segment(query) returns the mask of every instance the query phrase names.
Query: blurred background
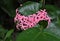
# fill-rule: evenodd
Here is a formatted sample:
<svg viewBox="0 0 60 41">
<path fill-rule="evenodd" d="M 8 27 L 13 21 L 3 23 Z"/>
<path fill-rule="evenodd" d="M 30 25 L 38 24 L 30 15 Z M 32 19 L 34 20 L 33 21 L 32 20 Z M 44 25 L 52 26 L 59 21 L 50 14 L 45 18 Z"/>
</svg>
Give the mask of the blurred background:
<svg viewBox="0 0 60 41">
<path fill-rule="evenodd" d="M 16 30 L 15 24 L 14 24 L 14 17 L 15 17 L 16 13 L 15 13 L 16 8 L 20 7 L 20 4 L 22 4 L 23 5 L 25 2 L 27 2 L 27 1 L 38 2 L 39 4 L 40 0 L 0 0 L 0 40 L 3 41 L 3 40 L 5 36 L 7 37 L 8 36 L 9 37 L 10 34 L 6 36 L 6 34 L 10 29 L 14 29 L 14 32 L 12 37 L 13 37 L 13 40 L 15 41 L 15 35 L 17 34 L 15 33 L 16 31 L 21 32 L 21 31 Z M 46 4 L 51 5 L 46 8 L 51 8 L 49 10 L 54 10 L 55 11 L 56 9 L 54 7 L 56 7 L 60 9 L 60 0 L 45 0 L 45 6 Z M 58 18 L 60 19 L 60 11 L 57 12 L 59 13 Z M 57 17 L 55 14 L 52 14 L 53 16 Z M 57 18 L 55 18 L 55 20 L 53 19 L 54 21 L 53 22 L 55 22 Z M 59 21 L 59 27 L 60 27 L 60 20 L 58 20 Z M 9 41 L 10 38 L 7 41 Z M 13 32 L 13 30 L 12 31 Z M 52 9 L 51 9 L 52 8 Z M 60 35 L 60 34 L 59 34 Z"/>
</svg>

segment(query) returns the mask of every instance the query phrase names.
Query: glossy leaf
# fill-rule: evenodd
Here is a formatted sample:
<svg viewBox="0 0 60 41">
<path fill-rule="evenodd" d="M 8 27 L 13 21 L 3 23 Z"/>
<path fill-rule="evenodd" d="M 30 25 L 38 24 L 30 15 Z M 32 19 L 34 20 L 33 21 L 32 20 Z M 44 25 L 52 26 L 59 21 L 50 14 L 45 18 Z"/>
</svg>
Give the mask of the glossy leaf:
<svg viewBox="0 0 60 41">
<path fill-rule="evenodd" d="M 59 39 L 52 35 L 46 32 L 41 32 L 40 29 L 36 28 L 33 28 L 29 29 L 25 31 L 24 31 L 18 35 L 16 41 L 60 41 L 60 39 Z"/>
<path fill-rule="evenodd" d="M 12 29 L 10 30 L 6 33 L 5 39 L 9 38 L 13 32 L 15 30 Z"/>
<path fill-rule="evenodd" d="M 42 5 L 42 4 L 36 2 L 32 2 L 31 1 L 24 3 L 23 6 L 18 8 L 20 13 L 24 15 L 28 15 L 36 13 L 37 11 L 41 9 Z"/>
<path fill-rule="evenodd" d="M 52 35 L 57 37 L 60 38 L 60 25 L 59 27 L 60 23 L 60 15 L 59 17 L 60 13 L 60 10 L 56 7 L 51 5 L 50 4 L 50 8 L 48 7 L 47 8 L 47 10 L 52 19 L 50 20 L 52 20 L 50 25 L 49 28 L 45 29 L 46 32 L 52 34 Z M 49 6 L 48 4 L 47 6 L 48 6 Z"/>
</svg>

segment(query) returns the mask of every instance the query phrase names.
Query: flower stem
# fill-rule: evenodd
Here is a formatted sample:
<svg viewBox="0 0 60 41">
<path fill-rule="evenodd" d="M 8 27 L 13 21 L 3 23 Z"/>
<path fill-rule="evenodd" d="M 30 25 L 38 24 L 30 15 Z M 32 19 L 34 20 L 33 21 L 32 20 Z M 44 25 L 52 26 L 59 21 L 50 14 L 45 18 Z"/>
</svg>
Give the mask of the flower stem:
<svg viewBox="0 0 60 41">
<path fill-rule="evenodd" d="M 42 9 L 45 9 L 45 0 L 41 0 L 42 4 Z"/>
</svg>

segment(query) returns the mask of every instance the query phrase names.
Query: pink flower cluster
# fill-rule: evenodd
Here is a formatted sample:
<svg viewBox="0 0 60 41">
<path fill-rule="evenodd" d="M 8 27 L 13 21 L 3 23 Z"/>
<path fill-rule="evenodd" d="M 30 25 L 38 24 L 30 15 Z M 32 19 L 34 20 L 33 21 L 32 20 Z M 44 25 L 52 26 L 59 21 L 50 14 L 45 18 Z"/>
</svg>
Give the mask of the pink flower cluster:
<svg viewBox="0 0 60 41">
<path fill-rule="evenodd" d="M 26 16 L 20 14 L 17 8 L 16 11 L 16 15 L 14 19 L 14 22 L 18 22 L 16 23 L 16 27 L 19 31 L 19 29 L 26 30 L 26 29 L 34 27 L 39 21 L 44 20 L 48 21 L 48 26 L 51 21 L 50 19 L 51 19 L 47 14 L 46 10 L 44 9 L 45 10 L 41 10 L 37 12 L 35 13 L 37 14 L 34 14 Z"/>
</svg>

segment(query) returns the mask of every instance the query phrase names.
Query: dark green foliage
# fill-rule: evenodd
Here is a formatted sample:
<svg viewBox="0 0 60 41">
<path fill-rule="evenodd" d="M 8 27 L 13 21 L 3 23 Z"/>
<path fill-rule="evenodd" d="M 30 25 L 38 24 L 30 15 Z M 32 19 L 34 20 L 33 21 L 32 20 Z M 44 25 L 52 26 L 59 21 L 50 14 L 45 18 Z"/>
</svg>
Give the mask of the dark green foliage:
<svg viewBox="0 0 60 41">
<path fill-rule="evenodd" d="M 20 13 L 24 15 L 26 15 L 26 16 L 32 14 L 36 13 L 39 10 L 42 8 L 42 3 L 38 3 L 38 2 L 31 2 L 31 1 L 28 1 L 28 2 L 25 1 L 24 0 L 22 2 L 23 3 L 23 6 L 22 7 L 19 7 L 19 2 L 17 0 L 0 0 L 0 41 L 60 41 L 60 8 L 57 7 L 57 6 L 54 5 L 48 5 L 46 4 L 45 7 L 48 13 L 48 14 L 51 17 L 51 23 L 47 29 L 46 27 L 48 23 L 47 23 L 48 22 L 43 20 L 43 21 L 41 21 L 34 28 L 31 28 L 24 31 L 20 31 L 15 29 L 14 17 L 15 17 L 16 13 L 15 13 L 16 8 L 18 7 Z M 49 1 L 52 1 L 52 0 L 49 0 Z M 7 29 L 5 29 L 6 27 Z M 21 0 L 20 0 L 21 1 Z M 24 1 L 24 2 L 23 2 Z"/>
</svg>

